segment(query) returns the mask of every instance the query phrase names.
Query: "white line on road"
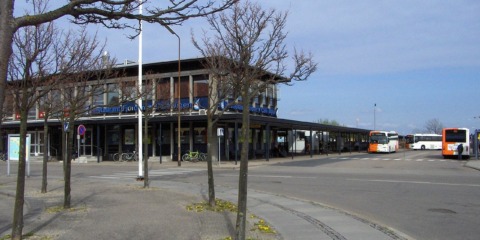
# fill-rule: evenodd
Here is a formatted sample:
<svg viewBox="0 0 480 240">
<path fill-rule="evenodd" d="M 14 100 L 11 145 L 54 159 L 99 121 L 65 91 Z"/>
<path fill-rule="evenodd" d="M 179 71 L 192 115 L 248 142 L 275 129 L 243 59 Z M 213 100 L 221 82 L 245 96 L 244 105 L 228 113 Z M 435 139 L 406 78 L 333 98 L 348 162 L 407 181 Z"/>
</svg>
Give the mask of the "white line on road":
<svg viewBox="0 0 480 240">
<path fill-rule="evenodd" d="M 275 175 L 249 175 L 249 177 L 255 177 L 272 178 L 292 178 L 305 179 L 315 179 L 318 177 L 305 177 L 293 176 Z M 221 176 L 228 177 L 238 177 L 238 175 L 232 174 L 221 174 Z"/>
<path fill-rule="evenodd" d="M 408 181 L 396 180 L 392 180 L 372 179 L 357 179 L 353 178 L 355 179 L 346 179 L 349 181 L 358 181 L 377 182 L 396 183 L 403 183 L 422 184 L 438 185 L 455 186 L 459 186 L 476 187 L 480 187 L 480 184 L 462 184 L 450 183 L 434 182 L 414 181 Z"/>
</svg>

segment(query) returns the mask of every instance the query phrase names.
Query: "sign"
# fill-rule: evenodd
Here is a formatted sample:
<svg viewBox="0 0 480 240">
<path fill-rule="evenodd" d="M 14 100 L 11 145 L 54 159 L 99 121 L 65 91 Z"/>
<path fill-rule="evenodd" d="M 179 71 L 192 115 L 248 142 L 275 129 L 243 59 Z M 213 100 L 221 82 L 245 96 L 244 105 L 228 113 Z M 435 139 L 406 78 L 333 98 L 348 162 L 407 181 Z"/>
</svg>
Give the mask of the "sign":
<svg viewBox="0 0 480 240">
<path fill-rule="evenodd" d="M 8 134 L 8 159 L 17 161 L 19 160 L 20 150 L 20 134 Z M 31 141 L 30 134 L 27 134 L 25 144 L 25 148 L 26 154 L 25 152 L 26 161 L 30 160 L 29 159 L 31 147 Z"/>
<path fill-rule="evenodd" d="M 84 135 L 86 131 L 86 127 L 85 126 L 81 124 L 81 125 L 78 126 L 77 131 L 78 135 L 84 136 L 82 135 Z"/>
<path fill-rule="evenodd" d="M 65 122 L 64 125 L 64 131 L 67 132 L 68 132 L 69 126 L 69 122 Z"/>
<path fill-rule="evenodd" d="M 217 136 L 219 137 L 224 136 L 224 129 L 222 128 L 217 128 Z"/>
</svg>

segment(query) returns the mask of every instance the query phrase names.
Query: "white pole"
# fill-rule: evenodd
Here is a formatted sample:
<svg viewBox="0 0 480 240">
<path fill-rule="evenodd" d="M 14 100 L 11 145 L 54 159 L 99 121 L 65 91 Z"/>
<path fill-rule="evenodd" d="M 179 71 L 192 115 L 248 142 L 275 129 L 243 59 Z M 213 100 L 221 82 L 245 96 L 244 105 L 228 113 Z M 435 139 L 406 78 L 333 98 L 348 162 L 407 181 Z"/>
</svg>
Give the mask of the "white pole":
<svg viewBox="0 0 480 240">
<path fill-rule="evenodd" d="M 142 133 L 143 131 L 142 122 L 143 118 L 142 109 L 142 98 L 140 97 L 137 99 L 138 103 L 138 161 L 139 165 L 138 166 L 139 174 L 139 178 L 143 178 L 143 137 Z M 142 92 L 142 74 L 143 76 L 142 69 L 142 52 L 143 46 L 142 48 L 143 36 L 142 21 L 140 21 L 140 25 L 139 44 L 139 54 L 138 67 L 139 65 L 138 74 L 138 96 L 141 96 Z M 142 5 L 140 5 L 139 8 L 139 14 L 141 15 L 143 14 Z M 139 0 L 140 4 L 142 4 L 142 0 Z"/>
</svg>

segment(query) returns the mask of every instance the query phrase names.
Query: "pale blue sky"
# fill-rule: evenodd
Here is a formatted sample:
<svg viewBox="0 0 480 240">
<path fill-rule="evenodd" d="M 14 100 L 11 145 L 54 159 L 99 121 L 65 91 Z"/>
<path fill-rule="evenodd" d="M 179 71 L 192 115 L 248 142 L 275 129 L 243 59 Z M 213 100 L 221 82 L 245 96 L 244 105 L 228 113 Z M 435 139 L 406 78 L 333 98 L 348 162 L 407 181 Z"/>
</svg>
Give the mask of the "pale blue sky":
<svg viewBox="0 0 480 240">
<path fill-rule="evenodd" d="M 473 130 L 480 127 L 480 1 L 474 0 L 445 1 L 441 0 L 386 0 L 382 1 L 366 0 L 359 1 L 351 0 L 270 0 L 260 1 L 262 6 L 289 12 L 287 27 L 288 35 L 287 41 L 288 47 L 312 52 L 319 69 L 305 82 L 299 82 L 290 87 L 281 86 L 279 109 L 279 118 L 313 122 L 322 119 L 335 120 L 345 126 L 374 129 L 374 106 L 376 102 L 376 129 L 395 130 L 402 134 L 412 133 L 416 129 L 423 129 L 426 121 L 436 118 L 447 127 L 467 127 Z M 161 27 L 150 24 L 144 24 L 144 62 L 176 60 L 178 55 L 177 38 Z M 93 33 L 97 28 L 101 38 L 107 38 L 107 51 L 120 61 L 138 59 L 138 41 L 125 38 L 126 32 L 107 30 L 100 27 L 91 27 Z M 171 27 L 181 38 L 181 58 L 199 57 L 199 53 L 191 43 L 191 32 L 199 37 L 207 26 L 205 20 L 192 20 L 182 26 Z"/>
</svg>

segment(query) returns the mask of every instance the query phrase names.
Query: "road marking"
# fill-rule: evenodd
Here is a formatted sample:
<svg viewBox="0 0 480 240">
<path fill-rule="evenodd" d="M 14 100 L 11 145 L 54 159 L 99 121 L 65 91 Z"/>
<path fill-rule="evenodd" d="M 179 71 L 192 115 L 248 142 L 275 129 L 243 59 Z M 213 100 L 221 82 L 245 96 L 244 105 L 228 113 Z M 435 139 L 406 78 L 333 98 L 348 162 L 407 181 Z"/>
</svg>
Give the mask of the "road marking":
<svg viewBox="0 0 480 240">
<path fill-rule="evenodd" d="M 252 177 L 269 178 L 279 178 L 302 179 L 315 179 L 318 177 L 305 177 L 297 176 L 279 175 L 250 175 L 250 174 L 247 176 Z M 238 175 L 234 174 L 222 174 L 219 176 L 228 177 L 238 177 Z"/>
<path fill-rule="evenodd" d="M 443 162 L 462 163 L 462 164 L 468 162 L 464 160 L 462 161 L 455 160 L 435 159 L 417 159 L 397 158 L 393 158 L 395 159 L 387 158 L 383 158 L 375 157 L 377 158 L 363 157 L 364 158 L 356 157 L 345 157 L 341 158 L 339 157 L 335 157 L 337 158 L 332 158 L 332 160 L 358 160 L 369 161 L 367 160 L 374 161 L 392 161 L 390 160 L 397 161 L 407 161 L 426 162 L 424 161 L 433 162 Z"/>
<path fill-rule="evenodd" d="M 166 176 L 175 175 L 179 175 L 197 172 L 205 171 L 207 170 L 201 169 L 163 169 L 159 170 L 151 170 L 148 172 L 148 176 L 151 177 Z M 96 176 L 89 176 L 90 178 L 109 179 L 129 179 L 138 177 L 138 172 L 128 171 L 130 172 L 119 172 L 115 173 Z"/>
<path fill-rule="evenodd" d="M 377 182 L 396 183 L 404 183 L 421 184 L 436 185 L 455 186 L 459 186 L 476 187 L 480 187 L 480 184 L 466 184 L 446 183 L 439 182 L 417 181 L 410 181 L 396 180 L 392 180 L 372 179 L 362 179 L 355 178 L 351 179 L 347 179 L 347 180 L 352 181 L 358 181 Z"/>
</svg>

